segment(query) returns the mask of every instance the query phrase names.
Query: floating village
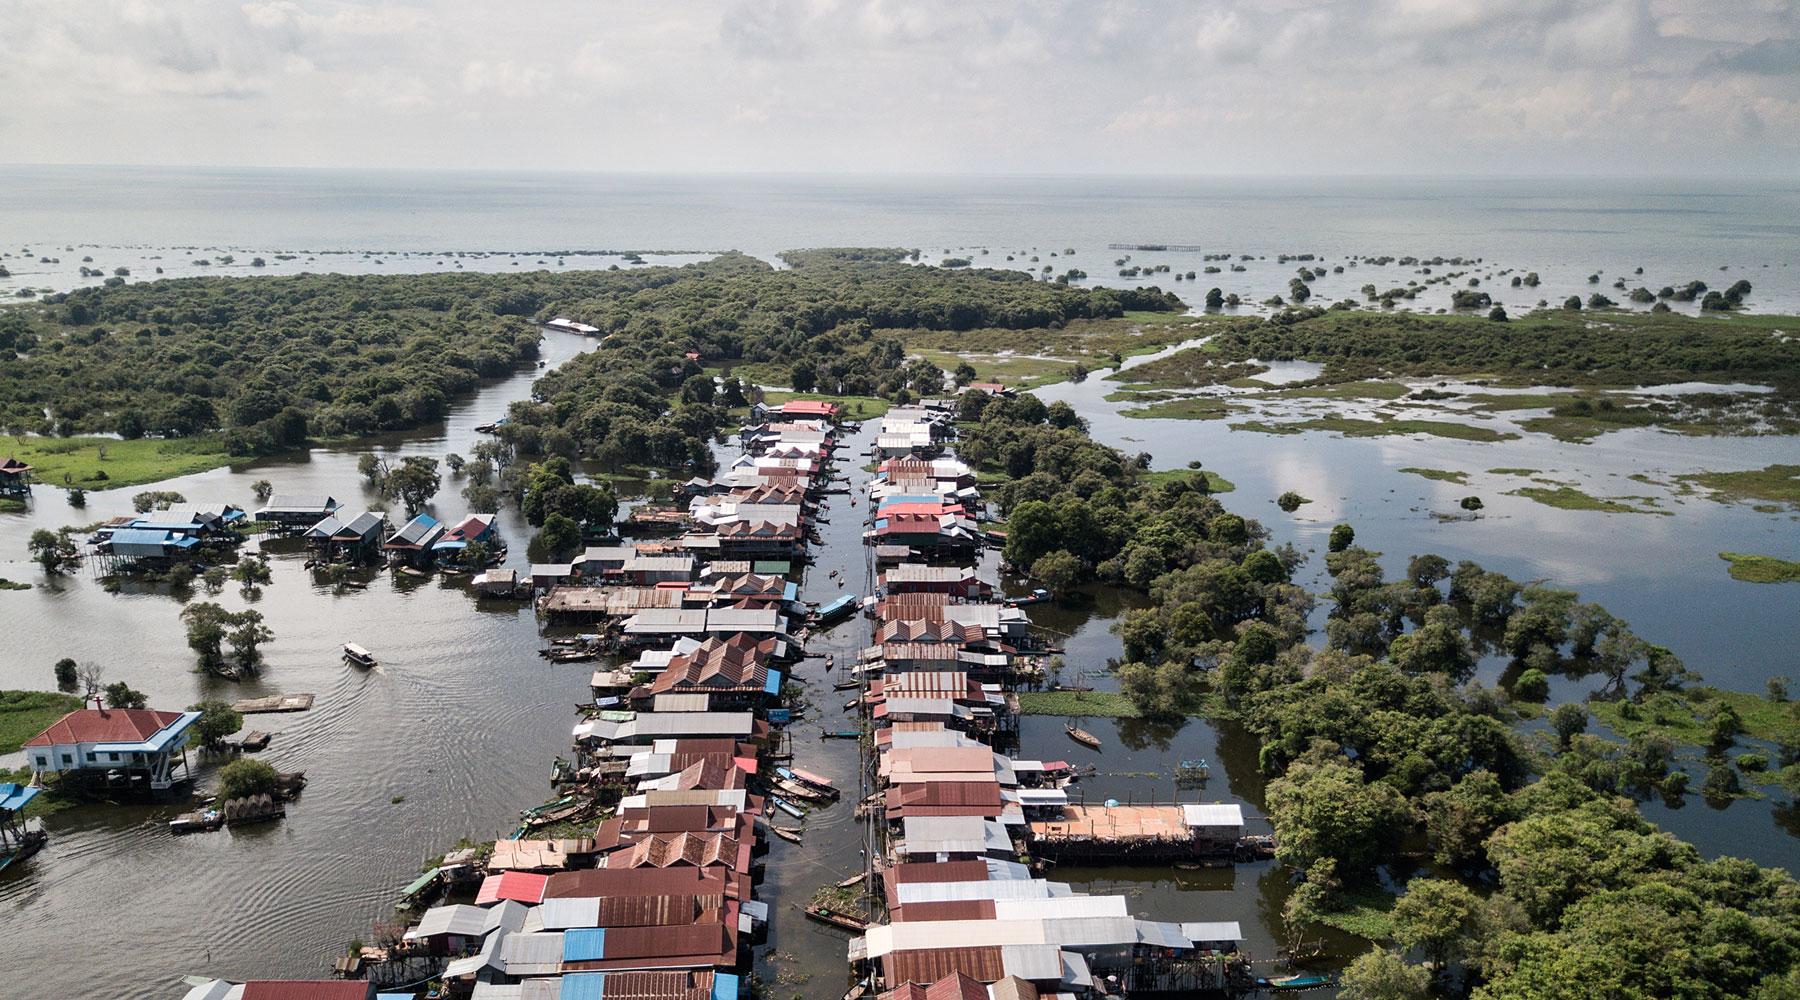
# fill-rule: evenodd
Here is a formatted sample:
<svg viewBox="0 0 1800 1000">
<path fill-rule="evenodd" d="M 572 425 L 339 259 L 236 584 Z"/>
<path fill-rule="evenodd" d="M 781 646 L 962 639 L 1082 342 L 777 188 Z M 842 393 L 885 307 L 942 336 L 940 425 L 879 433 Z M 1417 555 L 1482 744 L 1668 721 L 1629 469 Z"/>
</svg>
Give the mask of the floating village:
<svg viewBox="0 0 1800 1000">
<path fill-rule="evenodd" d="M 493 514 L 472 513 L 452 525 L 421 514 L 396 527 L 380 512 L 350 510 L 330 496 L 272 496 L 254 513 L 231 505 L 158 511 L 103 523 L 87 542 L 109 572 L 184 560 L 241 543 L 244 519 L 305 546 L 309 563 L 381 565 L 398 574 L 463 573 L 480 596 L 533 601 L 550 663 L 592 663 L 592 701 L 576 707 L 568 756 L 554 760 L 549 801 L 523 813 L 511 836 L 449 849 L 402 891 L 396 920 L 335 961 L 331 978 L 237 982 L 196 976 L 166 996 L 195 1000 L 470 998 L 477 1000 L 727 1000 L 768 994 L 753 974 L 774 922 L 813 921 L 842 936 L 846 976 L 828 992 L 849 1000 L 1065 1000 L 1158 993 L 1225 995 L 1327 986 L 1324 976 L 1258 977 L 1238 924 L 1197 911 L 1179 920 L 1143 920 L 1123 895 L 1088 894 L 1057 878 L 1058 865 L 1212 867 L 1270 855 L 1273 838 L 1249 830 L 1240 804 L 1204 800 L 1205 762 L 1170 762 L 1187 801 L 1092 801 L 1082 786 L 1093 770 L 1059 760 L 1059 745 L 1020 746 L 1019 691 L 1064 687 L 1045 665 L 1062 650 L 1029 617 L 1047 591 L 1000 596 L 1002 533 L 990 526 L 972 468 L 956 457 L 953 399 L 890 408 L 870 433 L 829 400 L 754 405 L 731 460 L 714 476 L 675 484 L 568 562 L 507 571 Z M 35 773 L 161 792 L 191 780 L 185 746 L 200 713 L 95 707 L 74 711 L 25 744 Z M 808 849 L 809 819 L 846 811 L 859 833 L 855 870 L 779 911 L 759 896 L 773 852 Z M 287 773 L 273 794 L 225 801 L 204 800 L 169 824 L 172 835 L 277 819 L 301 795 L 305 774 Z M 803 603 L 799 583 L 817 556 L 828 515 L 862 525 L 861 581 L 832 569 L 837 598 Z M 0 847 L 9 863 L 47 847 L 42 830 L 16 819 L 38 788 L 0 785 Z M 241 700 L 244 715 L 310 710 L 310 693 Z M 364 636 L 342 645 L 347 670 L 378 668 L 380 642 Z M 867 633 L 849 656 L 808 650 L 836 628 Z M 227 749 L 254 754 L 271 739 L 248 724 Z M 1075 719 L 1062 726 L 1071 747 L 1104 749 Z M 796 738 L 790 726 L 806 716 L 830 718 L 816 738 Z M 1002 385 L 975 384 L 964 391 L 1004 394 Z"/>
</svg>

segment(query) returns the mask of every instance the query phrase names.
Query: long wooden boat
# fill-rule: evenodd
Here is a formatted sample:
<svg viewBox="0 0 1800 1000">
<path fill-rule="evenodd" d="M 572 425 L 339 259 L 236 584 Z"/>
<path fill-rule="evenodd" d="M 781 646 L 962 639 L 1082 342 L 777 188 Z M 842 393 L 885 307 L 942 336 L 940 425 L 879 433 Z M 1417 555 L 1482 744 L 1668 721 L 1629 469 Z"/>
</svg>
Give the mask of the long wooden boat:
<svg viewBox="0 0 1800 1000">
<path fill-rule="evenodd" d="M 860 679 L 851 679 L 849 680 L 833 682 L 833 689 L 839 691 L 856 689 L 862 686 Z"/>
<path fill-rule="evenodd" d="M 866 932 L 868 925 L 867 921 L 820 905 L 810 905 L 805 908 L 805 913 L 809 918 L 846 930 L 858 933 Z"/>
<path fill-rule="evenodd" d="M 799 768 L 778 768 L 778 772 L 784 776 L 790 776 L 800 781 L 830 794 L 834 797 L 838 795 L 838 790 L 829 779 L 815 773 Z"/>
<path fill-rule="evenodd" d="M 1099 750 L 1102 746 L 1102 740 L 1071 722 L 1066 725 L 1066 731 L 1068 736 L 1075 741 L 1091 748 Z"/>
<path fill-rule="evenodd" d="M 770 823 L 767 827 L 777 835 L 793 843 L 802 843 L 802 831 L 794 828 L 780 826 Z"/>
<path fill-rule="evenodd" d="M 841 880 L 834 885 L 840 889 L 853 887 L 863 882 L 867 876 L 867 873 L 860 873 Z"/>
<path fill-rule="evenodd" d="M 796 818 L 803 818 L 805 815 L 805 811 L 786 799 L 779 796 L 771 796 L 771 801 L 773 805 L 792 816 Z"/>
</svg>

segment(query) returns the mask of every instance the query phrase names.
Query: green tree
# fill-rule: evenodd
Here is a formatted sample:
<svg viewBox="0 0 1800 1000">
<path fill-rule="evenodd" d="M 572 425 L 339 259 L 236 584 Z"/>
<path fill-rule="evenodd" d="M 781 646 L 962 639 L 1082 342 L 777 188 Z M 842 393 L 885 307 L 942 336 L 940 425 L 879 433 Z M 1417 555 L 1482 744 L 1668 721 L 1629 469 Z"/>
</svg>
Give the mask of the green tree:
<svg viewBox="0 0 1800 1000">
<path fill-rule="evenodd" d="M 387 473 L 382 484 L 382 489 L 385 494 L 403 503 L 409 515 L 417 514 L 438 492 L 441 482 L 437 459 L 424 456 L 406 456 L 399 467 Z"/>
<path fill-rule="evenodd" d="M 106 704 L 109 708 L 122 709 L 143 709 L 148 701 L 143 693 L 132 688 L 125 682 L 119 681 L 107 685 L 104 694 Z"/>
<path fill-rule="evenodd" d="M 385 492 L 385 480 L 388 473 L 388 465 L 381 457 L 372 452 L 365 452 L 359 456 L 357 466 L 359 474 L 363 477 L 369 486 L 380 492 Z"/>
<path fill-rule="evenodd" d="M 47 575 L 55 576 L 63 573 L 78 565 L 81 559 L 80 550 L 68 534 L 40 528 L 33 531 L 28 542 L 28 548 L 32 557 L 42 568 Z"/>
<path fill-rule="evenodd" d="M 1065 550 L 1058 549 L 1041 556 L 1031 564 L 1030 577 L 1042 582 L 1052 591 L 1060 594 L 1073 587 L 1080 578 L 1082 568 L 1080 559 Z"/>
<path fill-rule="evenodd" d="M 1353 544 L 1355 537 L 1355 532 L 1349 524 L 1340 523 L 1332 528 L 1329 534 L 1328 545 L 1328 550 L 1333 553 L 1345 551 Z"/>
<path fill-rule="evenodd" d="M 1441 879 L 1414 879 L 1395 905 L 1392 914 L 1395 941 L 1405 947 L 1420 949 L 1440 971 L 1450 962 L 1463 956 L 1466 944 L 1477 928 L 1480 902 L 1473 892 L 1458 882 Z"/>
<path fill-rule="evenodd" d="M 1337 862 L 1334 858 L 1323 857 L 1314 861 L 1307 869 L 1305 878 L 1291 892 L 1283 907 L 1283 919 L 1289 953 L 1299 953 L 1304 943 L 1305 930 L 1309 925 L 1318 923 L 1333 908 L 1332 903 L 1342 885 L 1336 874 Z"/>
<path fill-rule="evenodd" d="M 1513 682 L 1512 691 L 1515 698 L 1528 702 L 1543 702 L 1549 695 L 1549 683 L 1547 675 L 1540 669 L 1530 668 L 1523 671 Z"/>
<path fill-rule="evenodd" d="M 1493 832 L 1516 816 L 1517 811 L 1498 779 L 1491 771 L 1480 769 L 1465 775 L 1447 790 L 1430 794 L 1425 799 L 1426 835 L 1433 859 L 1442 866 L 1478 871 L 1490 867 L 1484 845 Z"/>
<path fill-rule="evenodd" d="M 62 691 L 74 691 L 78 684 L 78 664 L 74 659 L 65 657 L 57 661 L 53 668 L 58 689 Z"/>
<path fill-rule="evenodd" d="M 274 639 L 274 634 L 264 623 L 264 616 L 256 610 L 246 610 L 229 616 L 227 620 L 228 628 L 226 637 L 232 647 L 240 674 L 247 675 L 255 673 L 260 661 L 260 646 Z"/>
<path fill-rule="evenodd" d="M 1585 732 L 1588 724 L 1588 712 L 1584 705 L 1572 701 L 1557 706 L 1550 714 L 1550 726 L 1556 735 L 1559 748 L 1568 749 L 1571 740 L 1575 735 Z"/>
<path fill-rule="evenodd" d="M 216 749 L 224 738 L 240 730 L 243 726 L 243 716 L 227 702 L 210 699 L 189 706 L 189 711 L 197 711 L 201 713 L 193 728 L 193 737 L 203 748 Z"/>
<path fill-rule="evenodd" d="M 267 558 L 254 553 L 244 553 L 239 560 L 229 571 L 230 577 L 238 582 L 242 590 L 247 594 L 252 593 L 257 587 L 272 582 L 272 571 Z"/>
<path fill-rule="evenodd" d="M 1430 975 L 1424 968 L 1408 963 L 1403 956 L 1390 950 L 1377 947 L 1356 957 L 1342 972 L 1340 997 L 1344 1000 L 1427 1000 L 1430 996 Z"/>
<path fill-rule="evenodd" d="M 559 513 L 552 513 L 545 519 L 544 524 L 537 536 L 537 547 L 549 558 L 565 557 L 579 547 L 581 542 L 581 530 L 575 521 Z"/>
<path fill-rule="evenodd" d="M 1295 762 L 1285 775 L 1268 784 L 1268 811 L 1278 835 L 1277 857 L 1291 867 L 1308 868 L 1320 858 L 1336 858 L 1346 874 L 1368 873 L 1412 825 L 1412 810 L 1394 786 L 1383 782 L 1368 783 L 1355 765 L 1336 757 Z"/>
<path fill-rule="evenodd" d="M 800 361 L 793 365 L 790 371 L 791 386 L 795 391 L 804 393 L 813 391 L 817 384 L 817 370 L 812 361 Z"/>
<path fill-rule="evenodd" d="M 274 488 L 272 483 L 266 479 L 259 479 L 253 483 L 251 489 L 257 500 L 265 503 L 272 497 Z"/>
<path fill-rule="evenodd" d="M 216 796 L 220 802 L 266 794 L 274 794 L 277 788 L 278 776 L 273 767 L 265 762 L 248 757 L 243 757 L 225 764 L 219 769 Z"/>
<path fill-rule="evenodd" d="M 186 627 L 186 642 L 198 655 L 202 668 L 209 672 L 218 672 L 224 665 L 222 648 L 232 616 L 222 606 L 209 602 L 201 602 L 187 605 L 179 615 Z"/>
</svg>

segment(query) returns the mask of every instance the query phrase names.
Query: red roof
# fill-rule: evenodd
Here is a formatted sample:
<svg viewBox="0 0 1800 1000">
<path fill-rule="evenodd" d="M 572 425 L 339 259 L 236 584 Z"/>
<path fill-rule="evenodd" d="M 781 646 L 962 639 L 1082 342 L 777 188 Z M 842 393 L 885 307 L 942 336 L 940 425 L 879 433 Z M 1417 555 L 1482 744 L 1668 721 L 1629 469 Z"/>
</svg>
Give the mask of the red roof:
<svg viewBox="0 0 1800 1000">
<path fill-rule="evenodd" d="M 27 747 L 85 743 L 142 742 L 162 729 L 180 719 L 182 713 L 137 709 L 82 709 L 70 713 L 23 744 Z"/>
<path fill-rule="evenodd" d="M 282 980 L 278 981 L 247 981 L 243 987 L 242 1000 L 366 1000 L 372 994 L 372 984 L 366 980 Z"/>
<path fill-rule="evenodd" d="M 835 416 L 839 409 L 838 405 L 829 401 L 817 400 L 790 400 L 781 406 L 781 413 L 786 414 L 799 414 L 823 416 Z"/>
<path fill-rule="evenodd" d="M 544 901 L 548 875 L 518 871 L 508 871 L 499 874 L 489 875 L 483 880 L 475 900 L 475 905 L 486 905 L 509 899 L 535 905 Z"/>
</svg>

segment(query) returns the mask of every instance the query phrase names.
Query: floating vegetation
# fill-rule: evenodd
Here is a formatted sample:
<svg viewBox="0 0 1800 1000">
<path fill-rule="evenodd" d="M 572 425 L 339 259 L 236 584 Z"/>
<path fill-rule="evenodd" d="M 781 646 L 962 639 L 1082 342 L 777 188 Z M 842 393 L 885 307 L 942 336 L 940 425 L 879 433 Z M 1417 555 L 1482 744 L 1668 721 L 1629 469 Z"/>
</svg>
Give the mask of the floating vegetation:
<svg viewBox="0 0 1800 1000">
<path fill-rule="evenodd" d="M 1727 503 L 1755 500 L 1787 504 L 1800 509 L 1800 465 L 1775 464 L 1762 469 L 1733 472 L 1703 472 L 1676 476 L 1676 480 L 1712 490 L 1712 499 Z"/>
<path fill-rule="evenodd" d="M 1599 498 L 1573 487 L 1563 485 L 1554 487 L 1524 487 L 1506 492 L 1510 495 L 1525 497 L 1538 503 L 1564 510 L 1591 511 L 1610 513 L 1645 513 L 1669 515 L 1671 512 L 1635 506 L 1621 501 L 1628 499 L 1648 499 L 1644 498 Z"/>
<path fill-rule="evenodd" d="M 1412 474 L 1436 481 L 1448 482 L 1463 485 L 1468 482 L 1468 472 L 1416 467 L 1402 467 L 1398 471 Z"/>
<path fill-rule="evenodd" d="M 1344 417 L 1335 415 L 1294 422 L 1270 423 L 1261 420 L 1230 424 L 1231 429 L 1265 433 L 1292 434 L 1313 430 L 1337 432 L 1349 437 L 1372 437 L 1396 435 L 1424 434 L 1446 438 L 1479 442 L 1494 442 L 1517 439 L 1519 435 L 1486 427 L 1442 421 L 1415 419 L 1388 419 L 1376 420 Z"/>
<path fill-rule="evenodd" d="M 1729 563 L 1729 575 L 1736 580 L 1755 583 L 1775 583 L 1800 582 L 1800 561 L 1789 561 L 1770 556 L 1729 552 L 1720 552 L 1719 557 Z"/>
</svg>

